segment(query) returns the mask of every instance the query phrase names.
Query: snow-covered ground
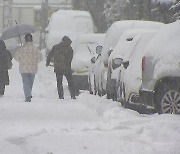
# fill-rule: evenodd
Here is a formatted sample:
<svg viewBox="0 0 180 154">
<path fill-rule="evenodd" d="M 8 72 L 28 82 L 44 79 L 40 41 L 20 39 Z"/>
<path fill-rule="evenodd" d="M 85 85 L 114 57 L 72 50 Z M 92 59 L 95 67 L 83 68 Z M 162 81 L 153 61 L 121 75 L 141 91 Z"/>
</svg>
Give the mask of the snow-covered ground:
<svg viewBox="0 0 180 154">
<path fill-rule="evenodd" d="M 13 60 L 13 68 L 10 72 L 11 85 L 6 87 L 5 96 L 0 98 L 0 154 L 180 154 L 180 116 L 176 115 L 160 115 L 156 114 L 150 115 L 141 115 L 135 111 L 122 108 L 118 102 L 114 102 L 101 97 L 91 95 L 87 92 L 83 92 L 76 100 L 71 100 L 69 94 L 66 83 L 64 81 L 65 93 L 65 100 L 59 100 L 57 96 L 55 75 L 52 67 L 45 67 L 45 61 L 41 62 L 39 66 L 39 71 L 35 79 L 33 91 L 33 98 L 31 103 L 24 102 L 24 97 L 21 80 L 21 77 L 18 70 L 18 63 Z"/>
</svg>

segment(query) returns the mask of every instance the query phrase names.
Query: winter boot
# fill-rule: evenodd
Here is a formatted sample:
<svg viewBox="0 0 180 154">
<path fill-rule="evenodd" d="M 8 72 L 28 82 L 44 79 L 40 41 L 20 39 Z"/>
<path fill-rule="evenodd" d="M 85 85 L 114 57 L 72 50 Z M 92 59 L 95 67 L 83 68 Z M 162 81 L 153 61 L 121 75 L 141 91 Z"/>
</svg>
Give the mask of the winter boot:
<svg viewBox="0 0 180 154">
<path fill-rule="evenodd" d="M 31 102 L 31 100 L 32 96 L 28 96 L 25 100 L 25 102 Z"/>
<path fill-rule="evenodd" d="M 71 96 L 71 99 L 76 99 L 76 97 L 75 96 Z"/>
<path fill-rule="evenodd" d="M 59 99 L 64 99 L 64 97 L 60 97 L 59 95 Z"/>
</svg>

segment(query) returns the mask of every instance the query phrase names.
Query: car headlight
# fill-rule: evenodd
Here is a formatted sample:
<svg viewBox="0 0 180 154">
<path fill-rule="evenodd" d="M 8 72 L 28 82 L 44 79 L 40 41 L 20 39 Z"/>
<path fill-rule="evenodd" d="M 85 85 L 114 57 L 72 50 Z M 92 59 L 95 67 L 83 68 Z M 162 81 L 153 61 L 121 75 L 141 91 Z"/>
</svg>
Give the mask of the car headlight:
<svg viewBox="0 0 180 154">
<path fill-rule="evenodd" d="M 78 68 L 73 71 L 76 72 L 78 74 L 82 74 L 90 71 L 91 70 L 87 67 L 81 67 L 83 68 Z"/>
</svg>

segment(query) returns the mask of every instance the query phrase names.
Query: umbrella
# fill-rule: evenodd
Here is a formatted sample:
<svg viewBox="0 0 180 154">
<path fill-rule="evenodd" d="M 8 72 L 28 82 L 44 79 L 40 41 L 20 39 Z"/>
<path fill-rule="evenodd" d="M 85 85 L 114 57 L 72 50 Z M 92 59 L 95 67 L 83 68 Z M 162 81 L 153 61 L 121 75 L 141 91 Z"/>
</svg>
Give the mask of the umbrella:
<svg viewBox="0 0 180 154">
<path fill-rule="evenodd" d="M 14 26 L 10 27 L 3 31 L 1 36 L 0 39 L 1 40 L 5 40 L 17 37 L 21 38 L 19 37 L 28 33 L 33 33 L 37 31 L 37 29 L 31 25 L 25 24 L 17 24 Z"/>
</svg>

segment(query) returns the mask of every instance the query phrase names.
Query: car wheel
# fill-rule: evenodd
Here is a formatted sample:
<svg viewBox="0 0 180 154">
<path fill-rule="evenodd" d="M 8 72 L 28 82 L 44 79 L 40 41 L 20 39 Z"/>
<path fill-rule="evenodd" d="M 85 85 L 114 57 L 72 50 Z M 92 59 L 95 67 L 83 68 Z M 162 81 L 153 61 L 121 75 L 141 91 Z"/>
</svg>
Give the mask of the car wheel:
<svg viewBox="0 0 180 154">
<path fill-rule="evenodd" d="M 111 99 L 112 98 L 111 94 L 107 91 L 107 96 L 106 97 L 107 99 Z"/>
<path fill-rule="evenodd" d="M 172 83 L 168 84 L 164 84 L 161 88 L 159 88 L 155 94 L 156 98 L 155 105 L 156 105 L 155 107 L 158 113 L 160 114 L 165 113 L 176 114 L 180 114 L 180 92 L 179 88 L 178 88 L 176 83 Z"/>
<path fill-rule="evenodd" d="M 103 84 L 102 81 L 100 85 L 102 90 L 100 90 L 101 96 L 103 96 L 107 93 L 106 92 L 103 88 Z"/>
<path fill-rule="evenodd" d="M 90 76 L 88 79 L 88 89 L 90 94 L 93 94 L 92 85 L 91 86 Z"/>
<path fill-rule="evenodd" d="M 117 86 L 117 101 L 120 102 L 121 100 L 121 91 L 119 83 Z"/>
<path fill-rule="evenodd" d="M 95 76 L 94 79 L 94 95 L 98 94 L 97 93 L 97 88 L 95 80 Z"/>
<path fill-rule="evenodd" d="M 100 89 L 99 90 L 99 85 L 98 87 L 98 95 L 101 96 L 102 96 L 102 93 Z"/>
<path fill-rule="evenodd" d="M 117 101 L 121 103 L 123 107 L 126 107 L 125 96 L 125 91 L 124 87 L 122 83 L 118 83 L 117 92 Z"/>
<path fill-rule="evenodd" d="M 127 103 L 125 97 L 125 91 L 124 84 L 121 84 L 121 95 L 122 101 L 121 99 L 122 106 L 126 108 L 127 107 Z"/>
</svg>

